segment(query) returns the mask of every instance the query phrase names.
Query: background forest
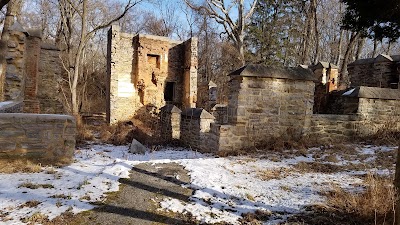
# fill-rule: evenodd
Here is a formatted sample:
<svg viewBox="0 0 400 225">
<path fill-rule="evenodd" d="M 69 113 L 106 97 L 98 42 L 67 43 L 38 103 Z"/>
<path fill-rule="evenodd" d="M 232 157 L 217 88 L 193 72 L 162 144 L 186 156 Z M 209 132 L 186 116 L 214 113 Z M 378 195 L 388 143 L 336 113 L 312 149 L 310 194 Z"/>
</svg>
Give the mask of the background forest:
<svg viewBox="0 0 400 225">
<path fill-rule="evenodd" d="M 199 82 L 207 82 L 211 80 L 217 83 L 222 90 L 226 88 L 227 73 L 247 63 L 258 63 L 270 65 L 296 66 L 300 64 L 311 65 L 323 60 L 337 65 L 345 73 L 347 64 L 357 59 L 374 57 L 381 53 L 391 55 L 400 54 L 400 44 L 396 36 L 390 38 L 360 27 L 356 27 L 342 22 L 343 17 L 351 20 L 351 15 L 345 12 L 349 1 L 331 0 L 303 0 L 299 1 L 279 0 L 261 0 L 257 1 L 243 0 L 224 1 L 220 0 L 177 0 L 173 1 L 165 0 L 152 1 L 136 0 L 23 0 L 13 0 L 2 10 L 0 22 L 6 27 L 14 23 L 14 18 L 25 28 L 40 28 L 44 41 L 55 44 L 61 49 L 65 78 L 61 81 L 66 105 L 72 113 L 100 112 L 105 110 L 105 91 L 107 31 L 112 22 L 119 24 L 123 32 L 142 33 L 165 36 L 182 41 L 196 35 L 199 39 Z"/>
</svg>

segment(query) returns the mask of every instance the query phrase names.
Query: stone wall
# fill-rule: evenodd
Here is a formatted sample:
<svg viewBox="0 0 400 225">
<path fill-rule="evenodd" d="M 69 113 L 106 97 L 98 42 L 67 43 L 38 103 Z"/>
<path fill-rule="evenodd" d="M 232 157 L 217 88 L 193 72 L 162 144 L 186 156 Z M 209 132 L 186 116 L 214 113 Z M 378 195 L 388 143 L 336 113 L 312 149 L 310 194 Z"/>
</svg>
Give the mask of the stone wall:
<svg viewBox="0 0 400 225">
<path fill-rule="evenodd" d="M 40 79 L 38 79 L 38 83 L 37 98 L 40 103 L 40 109 L 41 113 L 48 114 L 62 114 L 67 112 L 64 108 L 62 98 L 63 100 L 62 92 L 60 86 L 62 75 L 63 70 L 62 65 L 60 58 L 60 50 L 55 46 L 48 44 L 42 43 L 41 46 L 38 72 Z"/>
<path fill-rule="evenodd" d="M 4 102 L 0 102 L 0 113 L 22 113 L 23 111 L 23 102 L 21 101 L 6 101 Z"/>
<path fill-rule="evenodd" d="M 24 113 L 40 113 L 40 103 L 37 98 L 38 86 L 38 72 L 40 52 L 41 48 L 40 49 L 41 37 L 39 36 L 28 36 L 26 39 L 26 54 L 25 58 L 26 64 L 25 73 L 24 98 Z"/>
<path fill-rule="evenodd" d="M 211 131 L 211 126 L 214 122 L 215 118 L 205 110 L 200 108 L 190 108 L 183 111 L 181 115 L 181 124 L 180 131 L 181 139 L 182 143 L 194 150 L 198 150 L 202 152 L 211 152 L 215 151 L 213 143 L 211 141 L 212 136 Z"/>
<path fill-rule="evenodd" d="M 180 139 L 181 117 L 181 113 L 182 111 L 180 109 L 173 105 L 167 105 L 163 107 L 162 107 L 160 111 L 160 121 L 162 125 L 161 126 L 161 138 L 164 140 L 162 141 L 167 143 L 175 140 L 179 140 Z"/>
<path fill-rule="evenodd" d="M 131 34 L 121 33 L 119 26 L 112 26 L 108 35 L 108 74 L 107 91 L 108 95 L 107 106 L 107 118 L 110 123 L 126 120 L 130 118 L 143 107 L 151 105 L 160 108 L 167 104 L 173 104 L 179 107 L 194 107 L 196 102 L 197 86 L 197 39 L 193 38 L 183 42 L 174 41 L 164 37 L 140 34 L 135 36 Z"/>
<path fill-rule="evenodd" d="M 132 46 L 132 41 L 133 35 L 121 33 L 119 27 L 115 26 L 112 26 L 108 33 L 107 70 L 107 94 L 107 106 L 106 110 L 107 114 L 107 120 L 113 123 L 122 120 L 126 120 L 134 115 L 134 109 L 139 106 L 139 98 L 134 84 L 133 75 L 133 60 L 134 50 Z"/>
<path fill-rule="evenodd" d="M 348 69 L 350 79 L 352 87 L 359 86 L 378 87 L 383 88 L 398 88 L 399 77 L 400 73 L 397 69 L 396 63 L 400 61 L 400 56 L 390 56 L 381 54 L 374 58 L 364 59 L 360 59 L 356 61 L 349 64 Z"/>
<path fill-rule="evenodd" d="M 26 40 L 26 34 L 21 31 L 9 31 L 9 39 L 7 44 L 8 50 L 5 57 L 6 59 L 6 68 L 4 86 L 4 101 L 13 100 L 19 100 L 23 99 L 24 92 L 25 74 L 25 63 L 26 49 L 25 44 Z"/>
<path fill-rule="evenodd" d="M 184 61 L 184 93 L 183 106 L 186 108 L 191 108 L 196 107 L 197 97 L 197 81 L 198 57 L 197 38 L 192 38 L 187 41 L 183 43 L 184 47 L 184 52 L 185 56 Z"/>
<path fill-rule="evenodd" d="M 13 113 L 11 114 L 4 114 L 0 113 L 0 157 L 10 159 L 27 158 L 46 164 L 63 164 L 71 162 L 75 147 L 76 124 L 74 118 L 70 116 L 60 115 L 20 114 Z"/>
<path fill-rule="evenodd" d="M 306 118 L 312 115 L 314 86 L 314 82 L 310 81 L 303 81 L 271 78 L 249 77 L 238 77 L 230 80 L 231 93 L 237 91 L 229 98 L 228 111 L 229 124 L 239 124 L 245 126 L 247 130 L 254 133 L 255 140 L 263 141 L 266 136 L 279 136 L 286 133 L 290 129 L 298 136 L 306 123 Z"/>
<path fill-rule="evenodd" d="M 320 142 L 330 143 L 334 141 L 349 140 L 355 136 L 355 135 L 359 135 L 359 130 L 360 120 L 359 116 L 355 115 L 344 115 L 322 114 L 316 114 L 311 116 L 311 121 L 310 126 L 305 128 L 304 135 L 312 138 L 312 140 L 316 140 Z"/>
<path fill-rule="evenodd" d="M 378 99 L 364 98 L 360 98 L 359 101 L 358 111 L 357 114 L 360 115 L 361 127 L 360 132 L 359 130 L 360 135 L 370 135 L 375 133 L 382 128 L 395 130 L 400 128 L 400 100 L 386 99 Z"/>
<path fill-rule="evenodd" d="M 9 31 L 10 37 L 7 46 L 8 50 L 5 57 L 7 62 L 6 66 L 5 79 L 3 85 L 0 80 L 0 84 L 4 90 L 4 100 L 8 101 L 11 100 L 24 101 L 24 112 L 31 113 L 61 114 L 65 112 L 62 102 L 63 96 L 59 88 L 59 82 L 61 79 L 63 69 L 61 65 L 61 61 L 58 48 L 49 44 L 42 43 L 40 30 L 33 30 L 25 31 L 20 25 L 11 27 L 16 30 Z"/>
</svg>

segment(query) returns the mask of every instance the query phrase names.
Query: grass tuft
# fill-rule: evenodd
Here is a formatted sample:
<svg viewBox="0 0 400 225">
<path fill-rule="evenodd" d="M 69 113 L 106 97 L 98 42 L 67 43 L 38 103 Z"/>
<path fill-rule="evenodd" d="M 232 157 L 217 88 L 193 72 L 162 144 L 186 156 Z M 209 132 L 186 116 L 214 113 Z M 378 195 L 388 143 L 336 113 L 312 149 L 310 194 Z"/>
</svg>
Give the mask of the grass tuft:
<svg viewBox="0 0 400 225">
<path fill-rule="evenodd" d="M 23 173 L 38 173 L 43 171 L 41 164 L 32 162 L 32 161 L 25 159 L 0 159 L 0 173 L 8 173 L 6 174 L 22 172 Z"/>
</svg>

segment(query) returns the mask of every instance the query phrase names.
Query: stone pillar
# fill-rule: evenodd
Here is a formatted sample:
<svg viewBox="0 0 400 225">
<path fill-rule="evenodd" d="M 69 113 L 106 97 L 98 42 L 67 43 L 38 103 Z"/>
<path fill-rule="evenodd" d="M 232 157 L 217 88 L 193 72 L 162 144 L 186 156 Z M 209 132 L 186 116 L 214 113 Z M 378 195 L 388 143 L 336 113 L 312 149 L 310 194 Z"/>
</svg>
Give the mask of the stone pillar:
<svg viewBox="0 0 400 225">
<path fill-rule="evenodd" d="M 24 107 L 23 109 L 24 113 L 40 113 L 40 103 L 37 98 L 38 88 L 38 70 L 40 51 L 40 47 L 41 39 L 40 35 L 35 35 L 33 36 L 28 36 L 26 42 L 27 46 L 26 51 L 26 73 L 25 90 Z"/>
<path fill-rule="evenodd" d="M 161 118 L 160 116 L 162 126 L 161 129 L 161 137 L 167 142 L 174 140 L 179 140 L 180 138 L 180 132 L 181 112 L 182 112 L 180 109 L 173 105 L 166 105 L 160 109 L 161 111 Z"/>
<path fill-rule="evenodd" d="M 25 61 L 26 63 L 25 54 L 25 44 L 26 34 L 22 29 L 18 30 L 9 30 L 9 39 L 6 46 L 7 50 L 5 57 L 6 61 L 5 73 L 5 77 L 2 78 L 4 83 L 3 89 L 4 97 L 3 99 L 6 101 L 13 100 L 22 100 L 24 93 L 24 88 L 23 90 L 25 75 Z M 15 29 L 13 27 L 9 29 Z"/>
<path fill-rule="evenodd" d="M 184 43 L 185 50 L 184 67 L 184 91 L 183 106 L 187 108 L 195 108 L 197 100 L 197 78 L 198 56 L 198 51 L 197 42 L 198 42 L 197 38 L 193 37 Z"/>
</svg>

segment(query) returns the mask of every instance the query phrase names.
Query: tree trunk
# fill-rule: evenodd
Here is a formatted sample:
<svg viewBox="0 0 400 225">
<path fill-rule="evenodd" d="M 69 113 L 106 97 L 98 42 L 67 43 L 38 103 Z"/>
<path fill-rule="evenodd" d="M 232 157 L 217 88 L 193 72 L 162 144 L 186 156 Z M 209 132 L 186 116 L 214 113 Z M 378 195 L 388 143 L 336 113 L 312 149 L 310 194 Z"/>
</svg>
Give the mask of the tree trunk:
<svg viewBox="0 0 400 225">
<path fill-rule="evenodd" d="M 339 89 L 342 90 L 348 88 L 350 84 L 350 81 L 347 70 L 347 67 L 352 49 L 353 49 L 360 35 L 360 33 L 358 32 L 352 34 L 349 42 L 347 46 L 346 52 L 344 57 L 340 72 L 339 83 Z"/>
<path fill-rule="evenodd" d="M 312 0 L 312 11 L 314 22 L 315 41 L 315 46 L 316 48 L 314 58 L 314 65 L 316 65 L 318 63 L 319 59 L 319 50 L 320 52 L 319 45 L 319 32 L 318 28 L 317 11 L 317 4 L 316 0 Z"/>
<path fill-rule="evenodd" d="M 338 67 L 341 62 L 342 46 L 343 42 L 343 38 L 345 30 L 341 29 L 340 34 L 338 46 L 337 51 L 337 57 L 335 61 L 335 63 Z"/>
<path fill-rule="evenodd" d="M 358 60 L 359 59 L 363 48 L 366 40 L 365 38 L 362 38 L 358 40 L 357 49 L 356 51 L 355 60 Z"/>
<path fill-rule="evenodd" d="M 78 79 L 80 75 L 80 70 L 81 58 L 84 50 L 86 37 L 87 37 L 87 0 L 83 0 L 82 5 L 82 11 L 81 26 L 80 39 L 77 51 L 75 60 L 74 61 L 74 67 L 72 83 L 71 88 L 71 94 L 72 112 L 75 116 L 79 115 L 79 105 L 77 93 L 78 93 L 77 87 L 78 83 Z"/>
<path fill-rule="evenodd" d="M 377 49 L 377 42 L 378 42 L 375 38 L 373 48 L 372 58 L 375 58 Z"/>
<path fill-rule="evenodd" d="M 309 12 L 307 12 L 307 22 L 306 33 L 304 37 L 303 47 L 301 63 L 303 64 L 307 64 L 308 62 L 308 58 L 310 42 L 310 38 L 312 27 L 312 14 Z"/>
</svg>

